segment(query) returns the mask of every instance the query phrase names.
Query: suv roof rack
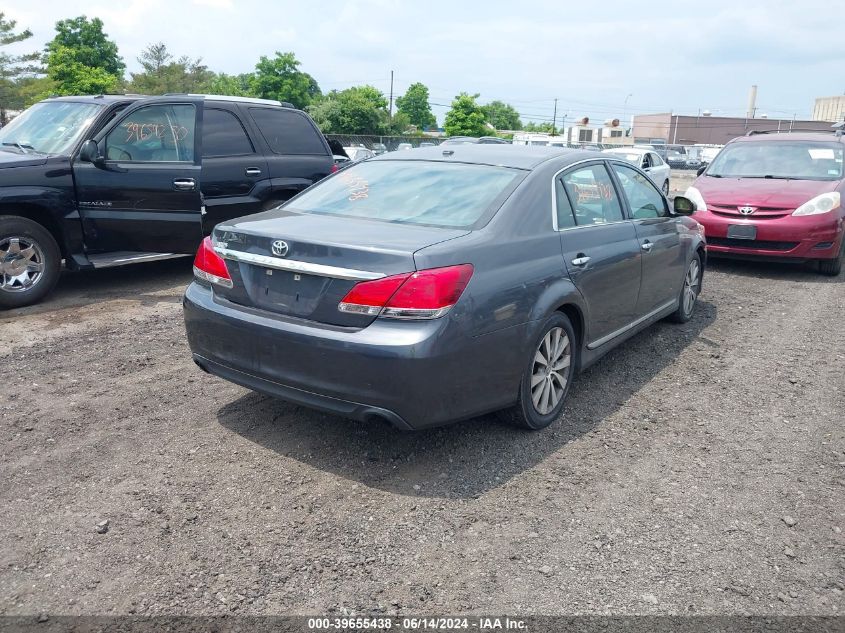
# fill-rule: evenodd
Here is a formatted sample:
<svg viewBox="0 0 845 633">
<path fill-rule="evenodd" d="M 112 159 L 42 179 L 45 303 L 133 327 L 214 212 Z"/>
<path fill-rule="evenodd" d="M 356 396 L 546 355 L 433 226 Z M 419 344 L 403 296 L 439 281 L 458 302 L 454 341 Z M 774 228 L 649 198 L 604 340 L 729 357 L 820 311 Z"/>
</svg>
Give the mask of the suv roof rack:
<svg viewBox="0 0 845 633">
<path fill-rule="evenodd" d="M 201 97 L 221 101 L 237 102 L 270 105 L 274 105 L 291 108 L 295 107 L 290 103 L 277 100 L 249 97 L 225 95 L 206 94 L 202 93 L 167 93 L 163 96 L 182 96 Z"/>
</svg>

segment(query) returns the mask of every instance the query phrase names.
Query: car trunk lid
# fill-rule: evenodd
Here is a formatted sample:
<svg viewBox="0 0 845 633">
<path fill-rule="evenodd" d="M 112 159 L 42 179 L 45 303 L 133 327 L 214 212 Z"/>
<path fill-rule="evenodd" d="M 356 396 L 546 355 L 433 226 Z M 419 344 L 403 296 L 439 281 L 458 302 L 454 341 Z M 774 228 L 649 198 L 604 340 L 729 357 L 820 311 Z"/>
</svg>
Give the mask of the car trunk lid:
<svg viewBox="0 0 845 633">
<path fill-rule="evenodd" d="M 422 248 L 467 234 L 468 230 L 401 224 L 354 218 L 305 214 L 282 210 L 276 210 L 217 226 L 213 238 L 215 249 L 225 260 L 233 281 L 233 289 L 219 288 L 217 292 L 232 303 L 280 315 L 338 326 L 364 327 L 373 321 L 373 316 L 340 312 L 337 305 L 357 282 L 415 271 L 414 252 Z"/>
</svg>

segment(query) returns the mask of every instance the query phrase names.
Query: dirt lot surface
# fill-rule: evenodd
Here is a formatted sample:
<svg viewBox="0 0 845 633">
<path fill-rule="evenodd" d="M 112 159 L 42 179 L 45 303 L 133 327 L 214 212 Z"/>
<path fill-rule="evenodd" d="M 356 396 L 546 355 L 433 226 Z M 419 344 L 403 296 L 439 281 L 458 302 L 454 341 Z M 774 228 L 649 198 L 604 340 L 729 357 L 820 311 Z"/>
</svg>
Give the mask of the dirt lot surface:
<svg viewBox="0 0 845 633">
<path fill-rule="evenodd" d="M 190 260 L 175 261 L 65 276 L 50 302 L 0 315 L 0 423 L 2 450 L 0 501 L 0 614 L 220 614 L 455 613 L 570 614 L 578 613 L 839 614 L 845 607 L 845 275 L 831 280 L 799 267 L 713 262 L 695 320 L 683 326 L 661 323 L 633 339 L 576 380 L 564 418 L 540 434 L 511 429 L 490 416 L 446 428 L 412 434 L 317 413 L 268 398 L 201 373 L 189 359 L 179 301 L 190 276 Z"/>
</svg>

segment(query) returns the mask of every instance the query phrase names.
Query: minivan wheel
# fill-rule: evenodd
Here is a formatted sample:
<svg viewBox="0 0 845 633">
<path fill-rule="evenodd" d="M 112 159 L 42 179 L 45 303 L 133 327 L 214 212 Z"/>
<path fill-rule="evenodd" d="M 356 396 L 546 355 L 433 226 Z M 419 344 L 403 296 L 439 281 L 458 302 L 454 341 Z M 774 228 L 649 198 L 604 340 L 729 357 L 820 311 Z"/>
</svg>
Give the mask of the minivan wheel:
<svg viewBox="0 0 845 633">
<path fill-rule="evenodd" d="M 843 237 L 838 257 L 831 259 L 827 259 L 819 260 L 819 272 L 826 275 L 833 276 L 839 275 L 842 269 L 843 261 L 845 258 L 845 235 Z"/>
<path fill-rule="evenodd" d="M 540 334 L 530 349 L 519 391 L 517 406 L 504 413 L 509 421 L 523 428 L 538 430 L 547 427 L 560 416 L 571 384 L 578 358 L 578 345 L 571 322 L 565 314 L 557 312 L 548 319 L 540 330 Z"/>
<path fill-rule="evenodd" d="M 60 275 L 61 255 L 58 245 L 50 233 L 39 224 L 29 219 L 16 216 L 0 216 L 0 308 L 16 308 L 36 303 L 45 297 L 55 285 Z"/>
<path fill-rule="evenodd" d="M 670 188 L 669 180 L 667 179 L 664 183 L 662 187 L 662 191 L 667 198 L 669 196 Z"/>
<path fill-rule="evenodd" d="M 703 279 L 703 273 L 700 256 L 696 253 L 688 265 L 679 298 L 679 304 L 677 309 L 669 318 L 673 321 L 679 323 L 685 323 L 689 321 L 693 314 L 698 297 L 701 291 Z"/>
</svg>

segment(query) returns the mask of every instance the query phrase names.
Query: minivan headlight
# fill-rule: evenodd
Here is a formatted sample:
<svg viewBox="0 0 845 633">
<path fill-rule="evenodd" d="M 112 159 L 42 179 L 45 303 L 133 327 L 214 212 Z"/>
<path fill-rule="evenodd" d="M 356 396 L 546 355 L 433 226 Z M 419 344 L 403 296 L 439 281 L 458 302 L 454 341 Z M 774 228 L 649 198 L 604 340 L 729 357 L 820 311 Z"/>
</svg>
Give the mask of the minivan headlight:
<svg viewBox="0 0 845 633">
<path fill-rule="evenodd" d="M 792 214 L 794 216 L 805 216 L 823 214 L 832 211 L 840 206 L 840 192 L 830 192 L 818 196 L 799 206 Z"/>
<path fill-rule="evenodd" d="M 698 189 L 690 185 L 683 196 L 694 202 L 697 211 L 706 211 L 706 204 L 702 195 Z"/>
</svg>

